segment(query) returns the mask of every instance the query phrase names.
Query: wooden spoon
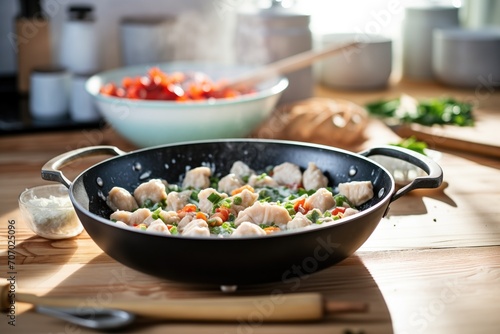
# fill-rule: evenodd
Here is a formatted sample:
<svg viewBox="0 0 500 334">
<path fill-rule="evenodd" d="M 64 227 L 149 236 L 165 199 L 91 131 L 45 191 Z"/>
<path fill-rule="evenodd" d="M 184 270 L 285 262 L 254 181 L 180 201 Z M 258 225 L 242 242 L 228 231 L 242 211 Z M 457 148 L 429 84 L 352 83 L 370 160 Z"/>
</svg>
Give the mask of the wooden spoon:
<svg viewBox="0 0 500 334">
<path fill-rule="evenodd" d="M 341 52 L 359 46 L 361 42 L 348 42 L 342 45 L 337 44 L 329 46 L 321 50 L 310 50 L 282 59 L 259 68 L 232 80 L 230 80 L 223 86 L 230 88 L 242 88 L 252 86 L 260 82 L 275 76 L 289 73 L 308 66 L 321 59 Z"/>
<path fill-rule="evenodd" d="M 267 322 L 294 322 L 320 320 L 328 314 L 351 312 L 367 312 L 367 303 L 353 302 L 341 302 L 327 301 L 318 293 L 299 293 L 291 294 L 261 296 L 234 296 L 211 298 L 165 299 L 158 300 L 124 299 L 112 299 L 102 302 L 98 307 L 126 311 L 142 316 L 160 319 L 198 321 L 213 321 L 236 322 L 257 316 Z M 1 310 L 7 310 L 16 302 L 30 303 L 36 305 L 71 308 L 76 309 L 83 304 L 84 298 L 72 297 L 52 297 L 40 296 L 16 290 L 10 289 L 10 284 L 5 284 L 0 287 L 0 306 Z"/>
</svg>

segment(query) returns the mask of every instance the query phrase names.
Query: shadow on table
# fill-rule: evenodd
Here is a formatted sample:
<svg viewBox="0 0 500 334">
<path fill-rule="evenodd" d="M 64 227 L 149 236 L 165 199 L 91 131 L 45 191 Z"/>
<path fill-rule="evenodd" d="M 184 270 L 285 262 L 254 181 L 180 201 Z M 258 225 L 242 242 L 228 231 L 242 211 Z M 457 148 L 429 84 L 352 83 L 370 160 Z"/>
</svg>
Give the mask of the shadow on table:
<svg viewBox="0 0 500 334">
<path fill-rule="evenodd" d="M 165 333 L 169 332 L 196 333 L 259 333 L 366 333 L 371 332 L 392 333 L 393 329 L 388 308 L 377 284 L 359 257 L 354 255 L 334 266 L 317 273 L 282 282 L 257 285 L 241 286 L 234 292 L 230 293 L 221 292 L 220 287 L 211 285 L 189 285 L 157 278 L 141 273 L 117 263 L 105 254 L 101 254 L 68 277 L 49 293 L 48 296 L 67 296 L 80 297 L 82 302 L 80 307 L 102 308 L 103 304 L 113 299 L 132 299 L 140 301 L 160 300 L 166 298 L 182 298 L 236 296 L 274 295 L 307 292 L 319 292 L 329 301 L 366 302 L 369 310 L 361 313 L 348 313 L 329 315 L 322 321 L 303 323 L 262 323 L 262 319 L 275 305 L 255 305 L 255 312 L 235 323 L 197 323 L 182 321 L 154 320 L 140 316 L 135 323 L 128 328 L 120 329 L 120 333 Z M 67 331 L 70 325 L 62 321 L 45 317 L 29 312 L 26 316 L 37 318 L 38 324 L 35 328 L 39 334 L 41 328 L 47 328 L 49 333 L 56 330 Z M 80 333 L 86 333 L 88 329 L 74 328 Z M 168 256 L 166 261 L 164 265 L 168 265 Z M 95 333 L 92 329 L 87 333 Z"/>
<path fill-rule="evenodd" d="M 387 217 L 405 215 L 422 215 L 428 213 L 427 209 L 423 200 L 424 197 L 431 198 L 446 204 L 452 207 L 457 207 L 456 202 L 451 198 L 445 192 L 449 185 L 447 182 L 443 182 L 438 188 L 428 189 L 420 189 L 414 190 L 398 199 L 390 204 L 390 208 Z"/>
</svg>

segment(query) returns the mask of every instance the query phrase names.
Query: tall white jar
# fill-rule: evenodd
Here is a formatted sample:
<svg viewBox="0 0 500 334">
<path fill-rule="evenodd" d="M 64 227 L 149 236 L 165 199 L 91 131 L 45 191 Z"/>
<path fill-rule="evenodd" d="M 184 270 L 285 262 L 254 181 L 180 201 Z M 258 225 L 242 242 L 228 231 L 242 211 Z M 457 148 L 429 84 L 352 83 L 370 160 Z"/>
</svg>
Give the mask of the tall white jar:
<svg viewBox="0 0 500 334">
<path fill-rule="evenodd" d="M 403 24 L 403 75 L 405 78 L 421 80 L 430 80 L 434 79 L 432 62 L 433 46 L 433 31 L 438 28 L 456 27 L 459 26 L 459 9 L 455 7 L 439 6 L 416 6 L 414 7 L 407 7 L 405 11 L 405 18 Z"/>
<path fill-rule="evenodd" d="M 60 64 L 73 74 L 92 74 L 97 73 L 100 69 L 98 39 L 97 31 L 93 16 L 93 8 L 89 6 L 71 6 L 68 10 L 68 19 L 63 24 L 61 41 L 60 58 Z"/>
<path fill-rule="evenodd" d="M 268 8 L 251 10 L 238 13 L 235 40 L 236 58 L 237 64 L 252 65 L 263 65 L 312 49 L 312 34 L 310 28 L 310 15 L 290 9 L 277 6 Z M 285 75 L 289 80 L 289 85 L 283 94 L 280 103 L 292 102 L 308 98 L 313 95 L 314 81 L 312 67 L 308 67 Z"/>
</svg>

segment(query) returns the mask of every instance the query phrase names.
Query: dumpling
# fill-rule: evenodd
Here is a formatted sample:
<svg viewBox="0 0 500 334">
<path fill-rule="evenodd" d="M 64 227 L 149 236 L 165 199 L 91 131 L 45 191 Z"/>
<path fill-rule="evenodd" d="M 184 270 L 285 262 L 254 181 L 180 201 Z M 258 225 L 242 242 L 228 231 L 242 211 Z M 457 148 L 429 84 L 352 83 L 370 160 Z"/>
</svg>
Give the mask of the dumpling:
<svg viewBox="0 0 500 334">
<path fill-rule="evenodd" d="M 343 215 L 343 218 L 354 215 L 355 214 L 359 212 L 359 210 L 352 208 L 346 208 L 346 209 Z"/>
<path fill-rule="evenodd" d="M 262 236 L 266 235 L 266 233 L 262 228 L 255 224 L 248 222 L 242 222 L 234 231 L 231 235 L 231 237 L 236 237 L 257 236 Z"/>
<path fill-rule="evenodd" d="M 232 203 L 233 203 L 230 208 L 230 212 L 234 215 L 237 216 L 239 212 L 251 206 L 255 203 L 259 196 L 259 194 L 251 191 L 247 189 L 243 189 L 241 192 L 231 197 L 230 198 Z M 240 204 L 235 204 L 235 198 L 238 197 L 242 200 L 240 200 L 236 201 Z"/>
<path fill-rule="evenodd" d="M 207 213 L 212 213 L 213 205 L 214 203 L 209 200 L 208 197 L 213 194 L 217 194 L 220 198 L 227 198 L 227 194 L 223 193 L 220 193 L 216 190 L 212 188 L 207 188 L 202 190 L 198 193 L 199 207 L 200 211 Z"/>
<path fill-rule="evenodd" d="M 373 190 L 373 186 L 371 181 L 354 181 L 346 183 L 341 183 L 338 185 L 339 193 L 343 195 L 355 206 L 361 205 L 371 199 L 374 195 Z"/>
<path fill-rule="evenodd" d="M 273 172 L 272 178 L 280 185 L 284 185 L 297 187 L 298 185 L 302 184 L 302 173 L 298 165 L 288 162 L 286 162 L 281 164 L 274 167 Z"/>
<path fill-rule="evenodd" d="M 180 220 L 177 227 L 179 232 L 181 233 L 183 232 L 185 227 L 192 221 L 195 219 L 196 215 L 196 213 L 194 212 L 187 212 L 184 217 Z"/>
<path fill-rule="evenodd" d="M 189 170 L 186 174 L 184 179 L 182 183 L 182 188 L 187 188 L 191 187 L 197 189 L 201 189 L 206 188 L 210 186 L 210 182 L 211 170 L 207 167 L 196 167 L 196 168 Z"/>
<path fill-rule="evenodd" d="M 150 217 L 152 213 L 149 209 L 145 208 L 141 208 L 131 213 L 131 212 L 120 210 L 115 211 L 110 216 L 111 220 L 121 221 L 131 226 L 135 226 L 142 223 Z"/>
<path fill-rule="evenodd" d="M 310 162 L 307 169 L 304 172 L 302 178 L 302 182 L 304 189 L 308 190 L 315 189 L 323 188 L 327 187 L 328 183 L 328 179 L 318 167 L 314 162 Z"/>
<path fill-rule="evenodd" d="M 273 178 L 268 175 L 263 174 L 261 175 L 252 174 L 249 179 L 248 181 L 248 185 L 249 185 L 256 188 L 263 187 L 277 187 L 279 186 L 277 182 Z"/>
<path fill-rule="evenodd" d="M 322 212 L 324 212 L 329 209 L 335 206 L 336 203 L 332 193 L 325 188 L 319 188 L 316 192 L 305 199 L 304 208 L 311 209 L 315 208 Z"/>
<path fill-rule="evenodd" d="M 176 211 L 168 211 L 162 210 L 160 213 L 160 217 L 162 221 L 168 224 L 178 224 L 180 220 L 180 218 L 177 213 Z"/>
<path fill-rule="evenodd" d="M 191 190 L 188 190 L 180 192 L 171 191 L 171 192 L 167 194 L 167 205 L 166 209 L 169 211 L 174 211 L 181 210 L 187 204 L 188 204 L 192 191 Z"/>
<path fill-rule="evenodd" d="M 257 201 L 251 206 L 247 208 L 242 211 L 240 211 L 235 221 L 236 226 L 244 222 L 250 222 L 256 224 L 265 224 L 269 225 L 273 223 L 277 225 L 281 225 L 286 224 L 292 219 L 287 210 L 283 207 L 278 205 L 274 205 L 266 202 L 262 203 Z"/>
<path fill-rule="evenodd" d="M 114 186 L 109 192 L 106 202 L 109 207 L 114 211 L 118 210 L 133 211 L 139 207 L 135 199 L 130 192 L 123 188 Z"/>
<path fill-rule="evenodd" d="M 218 189 L 223 192 L 230 194 L 233 190 L 240 188 L 243 184 L 243 183 L 240 178 L 237 177 L 236 174 L 228 174 L 220 179 L 218 185 Z"/>
<path fill-rule="evenodd" d="M 146 231 L 151 232 L 157 232 L 163 234 L 169 235 L 171 234 L 167 226 L 161 219 L 156 219 L 158 220 L 154 220 L 146 229 Z"/>
<path fill-rule="evenodd" d="M 288 223 L 286 228 L 289 230 L 298 229 L 306 227 L 312 224 L 310 220 L 303 214 L 299 212 L 298 212 L 290 222 Z"/>
<path fill-rule="evenodd" d="M 165 184 L 162 180 L 158 179 L 153 179 L 141 184 L 135 189 L 134 193 L 134 197 L 139 205 L 139 206 L 143 206 L 146 201 L 150 200 L 155 203 L 162 202 L 160 201 L 166 200 L 167 196 Z"/>
<path fill-rule="evenodd" d="M 244 179 L 249 178 L 250 174 L 251 175 L 256 173 L 247 165 L 241 161 L 235 161 L 232 166 L 230 170 L 230 174 L 233 174 L 241 180 L 243 181 Z"/>
<path fill-rule="evenodd" d="M 208 227 L 208 224 L 202 219 L 194 219 L 188 224 L 187 224 L 183 230 L 182 234 L 185 236 L 210 236 L 210 231 Z"/>
</svg>

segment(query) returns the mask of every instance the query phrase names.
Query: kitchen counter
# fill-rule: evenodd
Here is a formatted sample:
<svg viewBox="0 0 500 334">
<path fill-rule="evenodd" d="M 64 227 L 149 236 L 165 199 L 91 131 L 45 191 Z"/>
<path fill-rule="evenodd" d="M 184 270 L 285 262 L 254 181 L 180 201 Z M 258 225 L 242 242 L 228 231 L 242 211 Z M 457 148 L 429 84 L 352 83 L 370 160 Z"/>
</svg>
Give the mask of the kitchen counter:
<svg viewBox="0 0 500 334">
<path fill-rule="evenodd" d="M 236 295 L 268 295 L 276 289 L 285 292 L 320 292 L 331 300 L 366 302 L 370 309 L 365 313 L 332 315 L 319 322 L 292 324 L 262 324 L 257 317 L 242 320 L 237 324 L 164 321 L 141 318 L 131 327 L 119 332 L 164 333 L 447 333 L 497 333 L 500 326 L 500 218 L 500 159 L 482 154 L 468 153 L 442 145 L 434 148 L 443 152 L 439 162 L 444 172 L 443 185 L 437 189 L 417 190 L 392 203 L 389 212 L 368 240 L 354 255 L 337 265 L 289 284 L 279 283 L 240 287 Z M 85 232 L 72 239 L 52 241 L 35 236 L 25 225 L 18 209 L 17 197 L 24 188 L 47 183 L 40 178 L 40 168 L 49 159 L 64 152 L 84 146 L 107 144 L 129 151 L 135 148 L 108 127 L 30 134 L 22 134 L 0 137 L 0 239 L 1 277 L 14 275 L 18 289 L 42 295 L 81 297 L 81 305 L 96 307 L 105 300 L 124 297 L 142 299 L 208 297 L 225 295 L 216 286 L 195 286 L 159 279 L 137 272 L 118 263 L 102 252 Z M 461 98 L 474 97 L 486 123 L 500 115 L 500 93 L 492 89 L 459 90 L 442 87 L 432 83 L 402 83 L 393 84 L 386 90 L 374 92 L 341 92 L 318 87 L 316 96 L 347 99 L 360 104 L 383 97 L 392 97 L 404 92 L 418 97 L 452 95 Z M 96 333 L 34 312 L 29 304 L 16 303 L 15 326 L 10 325 L 8 315 L 0 318 L 0 333 Z M 375 119 L 370 126 L 368 139 L 364 145 L 370 146 L 392 142 L 398 137 Z M 65 175 L 72 179 L 87 167 L 103 159 L 92 157 L 64 168 Z M 8 253 L 7 225 L 14 225 L 16 238 L 14 268 L 7 268 Z M 256 306 L 256 312 L 265 312 Z"/>
</svg>

